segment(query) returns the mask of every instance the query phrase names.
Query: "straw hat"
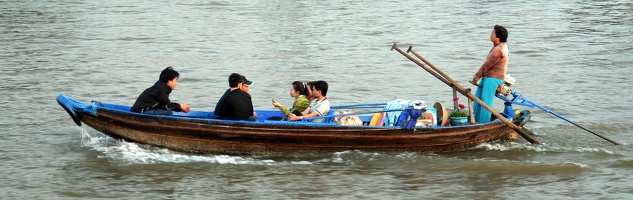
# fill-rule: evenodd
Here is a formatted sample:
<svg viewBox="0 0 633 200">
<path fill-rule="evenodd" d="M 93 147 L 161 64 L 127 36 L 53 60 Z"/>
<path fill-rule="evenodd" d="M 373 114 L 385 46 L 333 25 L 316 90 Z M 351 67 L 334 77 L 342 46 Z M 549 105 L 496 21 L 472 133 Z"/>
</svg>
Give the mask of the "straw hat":
<svg viewBox="0 0 633 200">
<path fill-rule="evenodd" d="M 449 115 L 445 108 L 440 102 L 436 102 L 433 106 L 436 110 L 437 114 L 438 117 L 442 119 L 442 123 L 438 125 L 445 126 L 449 123 Z"/>
</svg>

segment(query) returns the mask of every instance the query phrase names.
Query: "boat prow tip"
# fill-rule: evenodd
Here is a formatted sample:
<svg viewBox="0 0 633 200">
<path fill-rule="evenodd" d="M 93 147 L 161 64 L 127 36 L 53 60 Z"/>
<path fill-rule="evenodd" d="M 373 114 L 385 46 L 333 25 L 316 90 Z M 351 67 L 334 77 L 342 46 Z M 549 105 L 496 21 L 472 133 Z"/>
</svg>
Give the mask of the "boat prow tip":
<svg viewBox="0 0 633 200">
<path fill-rule="evenodd" d="M 76 114 L 74 110 L 73 111 L 72 101 L 70 98 L 65 95 L 60 93 L 56 99 L 58 103 L 70 116 L 77 125 L 81 127 L 82 125 L 80 117 Z"/>
</svg>

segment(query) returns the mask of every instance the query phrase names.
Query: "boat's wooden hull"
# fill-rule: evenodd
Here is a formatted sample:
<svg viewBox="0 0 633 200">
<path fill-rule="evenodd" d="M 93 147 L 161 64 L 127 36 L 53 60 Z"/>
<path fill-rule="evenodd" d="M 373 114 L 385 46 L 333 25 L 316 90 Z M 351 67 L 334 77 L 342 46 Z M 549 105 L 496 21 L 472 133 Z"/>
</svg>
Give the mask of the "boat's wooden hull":
<svg viewBox="0 0 633 200">
<path fill-rule="evenodd" d="M 60 93 L 57 99 L 58 103 L 66 110 L 77 125 L 84 124 L 117 139 L 163 147 L 179 151 L 212 154 L 229 154 L 234 155 L 321 151 L 342 151 L 346 150 L 432 152 L 463 150 L 487 142 L 505 138 L 516 133 L 506 125 L 498 120 L 490 123 L 473 125 L 446 127 L 418 127 L 412 130 L 397 127 L 371 126 L 342 126 L 331 123 L 264 121 L 252 122 L 208 119 L 210 112 L 193 111 L 172 116 L 149 115 L 130 112 L 128 106 L 95 102 L 88 104 L 78 102 Z M 282 115 L 280 111 L 258 111 L 261 119 L 277 115 Z M 515 124 L 522 125 L 529 120 L 529 112 L 525 116 L 514 120 Z"/>
<path fill-rule="evenodd" d="M 420 128 L 413 130 L 408 130 L 397 128 L 329 126 L 295 126 L 263 123 L 241 122 L 226 123 L 221 121 L 215 121 L 179 118 L 160 118 L 144 115 L 132 115 L 126 112 L 98 108 L 96 117 L 90 113 L 81 112 L 77 113 L 83 123 L 99 131 L 116 138 L 120 138 L 129 141 L 163 147 L 180 151 L 213 154 L 263 154 L 289 152 L 320 151 L 364 150 L 373 151 L 409 151 L 414 152 L 463 150 L 487 142 L 504 138 L 515 132 L 511 128 L 500 122 L 494 122 L 483 125 L 433 128 Z"/>
</svg>

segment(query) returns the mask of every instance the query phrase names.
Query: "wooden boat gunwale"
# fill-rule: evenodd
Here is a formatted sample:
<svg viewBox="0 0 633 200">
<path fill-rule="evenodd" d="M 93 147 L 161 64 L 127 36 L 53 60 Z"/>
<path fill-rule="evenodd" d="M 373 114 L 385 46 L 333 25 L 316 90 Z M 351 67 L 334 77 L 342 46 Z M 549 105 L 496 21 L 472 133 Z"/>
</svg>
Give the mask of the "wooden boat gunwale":
<svg viewBox="0 0 633 200">
<path fill-rule="evenodd" d="M 505 138 L 514 132 L 498 120 L 490 123 L 463 126 L 443 127 L 421 127 L 410 130 L 394 127 L 344 126 L 333 124 L 302 122 L 260 121 L 254 122 L 221 120 L 204 118 L 194 116 L 198 114 L 204 115 L 209 112 L 193 111 L 188 114 L 178 113 L 174 116 L 164 116 L 135 113 L 125 110 L 128 106 L 95 102 L 88 104 L 78 102 L 61 93 L 56 100 L 79 125 L 85 124 L 112 137 L 129 141 L 163 147 L 179 151 L 213 154 L 260 154 L 317 151 L 339 151 L 348 150 L 433 152 L 462 150 L 482 143 Z M 515 119 L 516 124 L 521 123 L 522 119 Z"/>
</svg>

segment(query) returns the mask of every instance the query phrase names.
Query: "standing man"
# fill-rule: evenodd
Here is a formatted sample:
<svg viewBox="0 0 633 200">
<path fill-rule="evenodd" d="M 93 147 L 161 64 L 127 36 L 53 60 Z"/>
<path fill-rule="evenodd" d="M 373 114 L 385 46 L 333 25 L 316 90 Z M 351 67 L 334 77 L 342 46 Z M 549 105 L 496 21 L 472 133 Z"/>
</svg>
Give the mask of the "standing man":
<svg viewBox="0 0 633 200">
<path fill-rule="evenodd" d="M 490 36 L 490 40 L 493 44 L 493 47 L 490 51 L 486 59 L 486 60 L 475 74 L 471 83 L 478 86 L 476 91 L 475 96 L 481 100 L 490 107 L 493 106 L 496 90 L 499 85 L 503 83 L 509 60 L 509 52 L 506 44 L 508 33 L 504 27 L 495 24 Z M 485 123 L 490 122 L 491 117 L 491 113 L 476 102 L 474 102 L 473 110 L 474 112 L 475 121 L 479 123 Z M 481 81 L 478 85 L 477 83 L 481 78 Z"/>
<path fill-rule="evenodd" d="M 301 120 L 305 118 L 309 118 L 321 116 L 329 114 L 330 108 L 330 104 L 326 96 L 328 88 L 327 82 L 323 81 L 318 81 L 314 83 L 311 89 L 311 94 L 314 99 L 310 104 L 308 108 L 302 112 L 302 116 L 296 116 L 295 114 L 291 114 L 288 116 L 288 120 L 291 121 Z M 311 122 L 322 122 L 325 120 L 321 118 L 319 119 L 315 119 Z"/>
</svg>

